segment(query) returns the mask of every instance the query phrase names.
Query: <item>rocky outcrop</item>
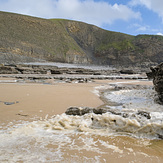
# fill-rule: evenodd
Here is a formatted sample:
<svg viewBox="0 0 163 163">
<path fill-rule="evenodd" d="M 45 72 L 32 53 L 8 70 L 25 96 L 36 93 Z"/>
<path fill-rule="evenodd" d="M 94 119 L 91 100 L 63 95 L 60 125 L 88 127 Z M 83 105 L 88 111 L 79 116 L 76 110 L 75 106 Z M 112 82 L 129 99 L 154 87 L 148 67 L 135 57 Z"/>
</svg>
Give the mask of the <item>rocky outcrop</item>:
<svg viewBox="0 0 163 163">
<path fill-rule="evenodd" d="M 130 113 L 123 112 L 119 110 L 115 109 L 111 109 L 101 108 L 97 109 L 99 108 L 82 107 L 71 107 L 67 109 L 65 113 L 65 114 L 69 115 L 78 116 L 82 116 L 89 113 L 99 114 L 103 115 L 101 114 L 107 113 L 107 112 L 115 115 L 119 115 L 125 118 L 129 117 L 129 115 Z M 151 119 L 150 113 L 145 111 L 142 111 L 138 110 L 138 112 L 133 113 L 136 115 L 134 116 L 138 116 L 145 117 L 147 119 Z"/>
<path fill-rule="evenodd" d="M 7 65 L 1 64 L 0 67 L 0 74 L 50 74 L 55 75 L 64 74 L 73 74 L 90 75 L 108 75 L 115 71 L 116 70 L 93 70 L 85 68 L 73 68 L 59 67 L 55 66 L 39 65 L 22 64 L 14 65 L 16 64 Z"/>
<path fill-rule="evenodd" d="M 149 79 L 153 79 L 153 81 L 154 87 L 158 95 L 158 102 L 163 104 L 163 63 L 162 63 L 154 67 L 149 68 L 151 69 L 151 72 L 147 73 L 147 75 Z"/>
<path fill-rule="evenodd" d="M 130 73 L 128 74 L 121 74 L 119 70 L 117 69 L 100 69 L 99 67 L 95 68 L 89 67 L 79 67 L 77 66 L 72 68 L 60 67 L 52 65 L 34 65 L 28 64 L 8 65 L 0 64 L 0 77 L 5 77 L 22 79 L 24 80 L 28 79 L 32 81 L 40 80 L 53 79 L 62 80 L 63 82 L 70 83 L 86 83 L 91 81 L 95 79 L 99 80 L 108 79 L 112 80 L 115 79 L 134 79 L 132 80 L 141 79 L 145 79 L 147 78 L 143 73 L 138 70 L 135 70 L 135 72 L 131 70 L 125 71 L 125 73 Z M 132 71 L 132 73 L 140 72 L 140 75 L 137 74 L 132 76 L 130 71 Z"/>
</svg>

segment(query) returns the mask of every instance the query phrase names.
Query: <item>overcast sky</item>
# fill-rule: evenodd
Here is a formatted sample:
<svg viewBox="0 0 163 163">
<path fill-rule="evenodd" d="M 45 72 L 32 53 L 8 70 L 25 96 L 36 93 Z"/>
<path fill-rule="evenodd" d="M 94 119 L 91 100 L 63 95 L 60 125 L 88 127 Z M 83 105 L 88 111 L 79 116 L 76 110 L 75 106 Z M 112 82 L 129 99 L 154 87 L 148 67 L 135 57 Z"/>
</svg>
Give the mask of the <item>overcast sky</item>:
<svg viewBox="0 0 163 163">
<path fill-rule="evenodd" d="M 105 29 L 118 32 L 121 32 L 134 35 L 143 34 L 156 34 L 163 35 L 163 0 L 0 0 L 0 11 L 4 11 L 17 13 L 39 17 L 44 18 L 60 18 L 76 20 L 85 22 L 91 24 L 93 24 Z"/>
</svg>

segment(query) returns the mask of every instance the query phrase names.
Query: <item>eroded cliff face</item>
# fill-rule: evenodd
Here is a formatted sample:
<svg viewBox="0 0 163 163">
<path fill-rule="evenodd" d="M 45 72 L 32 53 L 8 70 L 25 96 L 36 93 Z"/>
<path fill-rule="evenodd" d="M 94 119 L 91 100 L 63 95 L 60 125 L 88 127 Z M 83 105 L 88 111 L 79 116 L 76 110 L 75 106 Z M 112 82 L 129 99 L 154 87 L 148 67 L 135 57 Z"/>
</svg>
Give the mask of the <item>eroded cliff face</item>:
<svg viewBox="0 0 163 163">
<path fill-rule="evenodd" d="M 13 60 L 18 61 L 20 55 L 20 63 L 23 57 L 23 63 L 25 59 L 30 60 L 38 61 L 42 60 L 54 62 L 62 62 L 73 63 L 106 65 L 121 66 L 127 67 L 130 66 L 142 66 L 147 67 L 150 65 L 154 65 L 163 61 L 163 36 L 155 36 L 145 35 L 133 36 L 115 32 L 104 30 L 95 26 L 80 22 L 67 20 L 57 19 L 52 19 L 50 20 L 37 18 L 15 14 L 0 12 L 0 51 L 1 63 L 7 63 L 11 61 L 4 55 L 14 56 L 13 57 Z M 16 55 L 16 60 L 14 57 Z"/>
<path fill-rule="evenodd" d="M 2 55 L 9 54 L 13 56 L 15 55 L 20 56 L 24 56 L 41 60 L 60 62 L 69 62 L 76 63 L 76 62 L 80 63 L 85 62 L 86 55 L 77 43 L 68 34 L 66 29 L 61 22 L 64 20 L 50 20 L 42 19 L 26 16 L 15 14 L 0 12 L 0 51 Z"/>
<path fill-rule="evenodd" d="M 75 22 L 69 21 L 66 25 L 67 30 L 70 35 L 77 42 L 93 63 L 97 64 L 101 64 L 119 66 L 142 66 L 146 67 L 150 65 L 160 63 L 160 61 L 163 61 L 163 36 L 141 35 L 135 37 L 130 35 L 128 35 L 104 30 L 97 27 L 85 24 L 80 22 Z"/>
<path fill-rule="evenodd" d="M 134 37 L 129 35 L 113 32 L 104 30 L 95 26 L 86 24 L 84 23 L 72 21 L 66 21 L 68 22 L 64 22 L 64 24 L 69 34 L 75 41 L 83 50 L 91 61 L 91 63 L 98 64 L 114 64 L 116 63 L 114 62 L 118 62 L 117 54 L 116 54 L 113 46 L 111 45 L 117 43 L 120 41 L 131 39 Z"/>
</svg>

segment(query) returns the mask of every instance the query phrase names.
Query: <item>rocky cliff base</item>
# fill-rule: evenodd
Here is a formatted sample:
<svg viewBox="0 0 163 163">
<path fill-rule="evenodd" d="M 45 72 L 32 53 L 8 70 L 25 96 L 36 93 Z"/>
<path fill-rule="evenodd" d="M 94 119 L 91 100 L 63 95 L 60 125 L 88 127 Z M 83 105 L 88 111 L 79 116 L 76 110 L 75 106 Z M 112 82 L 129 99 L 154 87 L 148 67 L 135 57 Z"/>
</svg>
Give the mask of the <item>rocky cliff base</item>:
<svg viewBox="0 0 163 163">
<path fill-rule="evenodd" d="M 139 69 L 96 69 L 82 68 L 76 66 L 76 68 L 52 66 L 42 65 L 25 65 L 27 64 L 20 65 L 22 64 L 14 65 L 5 65 L 1 64 L 0 67 L 0 77 L 15 78 L 22 82 L 22 80 L 25 82 L 31 80 L 29 81 L 38 82 L 43 82 L 44 80 L 51 79 L 56 79 L 62 82 L 66 82 L 70 83 L 73 82 L 82 83 L 91 81 L 95 79 L 103 80 L 104 79 L 111 79 L 109 80 L 116 79 L 147 79 L 147 78 L 144 72 Z"/>
</svg>

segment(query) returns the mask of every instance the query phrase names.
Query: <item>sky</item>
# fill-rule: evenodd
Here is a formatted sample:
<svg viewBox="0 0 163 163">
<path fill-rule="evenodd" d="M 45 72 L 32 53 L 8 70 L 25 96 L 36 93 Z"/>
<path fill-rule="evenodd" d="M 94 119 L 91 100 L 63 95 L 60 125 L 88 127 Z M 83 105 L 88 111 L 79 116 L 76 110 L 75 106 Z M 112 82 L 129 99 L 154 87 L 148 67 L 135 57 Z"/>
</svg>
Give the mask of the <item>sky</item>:
<svg viewBox="0 0 163 163">
<path fill-rule="evenodd" d="M 3 11 L 16 13 L 33 16 L 37 17 L 50 19 L 51 18 L 60 18 L 80 21 L 95 25 L 104 29 L 134 35 L 144 34 L 161 35 L 163 36 L 163 0 L 0 0 L 0 11 Z"/>
</svg>

